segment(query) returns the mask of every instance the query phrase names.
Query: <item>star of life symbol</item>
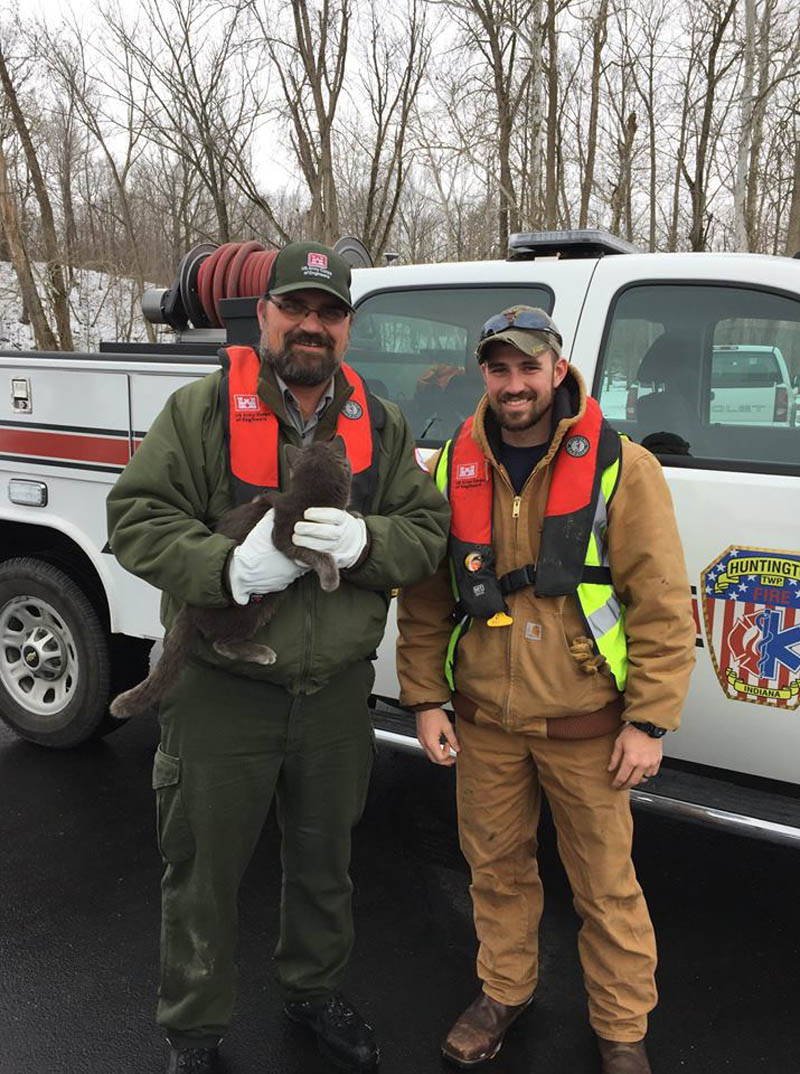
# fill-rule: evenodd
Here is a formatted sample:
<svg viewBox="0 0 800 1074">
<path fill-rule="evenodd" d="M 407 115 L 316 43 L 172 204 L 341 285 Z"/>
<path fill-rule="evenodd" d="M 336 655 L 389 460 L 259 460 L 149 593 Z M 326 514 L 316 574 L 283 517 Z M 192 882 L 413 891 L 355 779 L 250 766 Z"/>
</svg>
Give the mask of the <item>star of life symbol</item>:
<svg viewBox="0 0 800 1074">
<path fill-rule="evenodd" d="M 728 698 L 796 710 L 800 709 L 800 553 L 731 546 L 703 572 L 702 599 L 707 638 L 718 679 Z"/>
</svg>

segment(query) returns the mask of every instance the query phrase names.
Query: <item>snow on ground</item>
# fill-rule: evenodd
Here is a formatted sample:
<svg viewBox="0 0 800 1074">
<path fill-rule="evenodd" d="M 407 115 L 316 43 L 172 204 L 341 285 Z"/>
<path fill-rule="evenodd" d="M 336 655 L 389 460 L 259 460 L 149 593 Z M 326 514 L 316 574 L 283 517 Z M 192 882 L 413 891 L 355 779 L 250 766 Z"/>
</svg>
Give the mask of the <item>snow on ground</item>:
<svg viewBox="0 0 800 1074">
<path fill-rule="evenodd" d="M 112 341 L 146 341 L 145 323 L 136 296 L 136 284 L 130 279 L 84 269 L 76 269 L 70 296 L 71 319 L 75 351 L 95 352 L 101 340 Z M 21 322 L 22 303 L 17 278 L 9 261 L 0 261 L 0 350 L 34 350 L 35 346 L 32 326 Z M 34 268 L 41 296 L 45 294 L 42 264 L 35 264 Z M 50 324 L 54 326 L 54 318 L 50 315 Z"/>
</svg>

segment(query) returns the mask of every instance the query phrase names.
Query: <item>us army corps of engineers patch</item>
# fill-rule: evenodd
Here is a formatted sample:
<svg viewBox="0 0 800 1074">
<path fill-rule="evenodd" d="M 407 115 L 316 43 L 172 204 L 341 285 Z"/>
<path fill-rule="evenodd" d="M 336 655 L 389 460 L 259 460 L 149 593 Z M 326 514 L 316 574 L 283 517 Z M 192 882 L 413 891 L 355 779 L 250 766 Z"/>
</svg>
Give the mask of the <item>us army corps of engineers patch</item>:
<svg viewBox="0 0 800 1074">
<path fill-rule="evenodd" d="M 731 546 L 702 572 L 702 600 L 707 638 L 717 676 L 728 698 L 796 710 L 800 704 L 800 554 Z"/>
</svg>

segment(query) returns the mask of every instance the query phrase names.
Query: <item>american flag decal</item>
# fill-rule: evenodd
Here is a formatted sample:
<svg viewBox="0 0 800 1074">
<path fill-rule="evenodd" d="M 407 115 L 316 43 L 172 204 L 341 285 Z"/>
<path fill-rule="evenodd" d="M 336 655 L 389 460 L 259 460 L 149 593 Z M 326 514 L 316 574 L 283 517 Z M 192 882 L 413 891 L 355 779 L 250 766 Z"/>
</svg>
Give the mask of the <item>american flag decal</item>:
<svg viewBox="0 0 800 1074">
<path fill-rule="evenodd" d="M 726 696 L 732 699 L 796 710 L 800 707 L 800 553 L 731 546 L 703 571 L 701 596 L 706 633 L 716 674 Z"/>
</svg>

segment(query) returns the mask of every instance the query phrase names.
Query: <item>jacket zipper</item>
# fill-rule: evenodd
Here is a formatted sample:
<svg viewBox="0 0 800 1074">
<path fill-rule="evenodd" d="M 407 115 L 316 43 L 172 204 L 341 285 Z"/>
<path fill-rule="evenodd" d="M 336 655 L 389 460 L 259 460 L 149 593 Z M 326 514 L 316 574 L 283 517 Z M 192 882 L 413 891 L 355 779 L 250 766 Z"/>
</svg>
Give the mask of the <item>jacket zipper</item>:
<svg viewBox="0 0 800 1074">
<path fill-rule="evenodd" d="M 303 601 L 304 625 L 304 654 L 299 678 L 300 682 L 304 682 L 310 672 L 313 660 L 313 618 L 312 613 L 313 591 L 304 578 L 305 590 L 302 597 Z"/>
<path fill-rule="evenodd" d="M 509 679 L 509 687 L 506 694 L 503 717 L 504 724 L 508 723 L 511 707 L 511 695 L 513 691 L 513 669 L 515 665 L 514 640 L 513 628 L 505 628 L 509 630 L 508 641 L 508 666 L 510 670 Z M 518 534 L 518 521 L 520 514 L 522 497 L 514 491 L 509 478 L 506 483 L 514 495 L 512 501 L 512 518 L 514 521 L 513 534 L 514 563 L 517 558 Z M 504 480 L 508 476 L 503 472 Z"/>
</svg>

